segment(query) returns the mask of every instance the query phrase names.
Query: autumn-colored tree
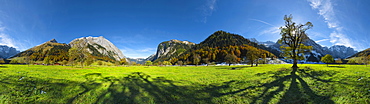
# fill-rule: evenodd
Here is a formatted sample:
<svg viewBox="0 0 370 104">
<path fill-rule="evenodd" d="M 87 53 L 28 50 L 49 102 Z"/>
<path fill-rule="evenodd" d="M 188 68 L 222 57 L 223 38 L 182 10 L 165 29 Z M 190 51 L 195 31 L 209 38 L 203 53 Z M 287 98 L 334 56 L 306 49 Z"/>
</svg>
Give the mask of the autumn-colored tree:
<svg viewBox="0 0 370 104">
<path fill-rule="evenodd" d="M 74 63 L 74 61 L 80 62 L 82 69 L 83 67 L 83 65 L 86 60 L 88 56 L 88 52 L 83 48 L 77 48 L 71 47 L 73 48 L 70 48 L 68 52 L 69 52 L 69 58 L 71 62 L 72 60 L 72 63 Z M 73 64 L 72 65 L 73 68 Z"/>
<path fill-rule="evenodd" d="M 256 48 L 253 47 L 251 48 L 247 51 L 247 56 L 246 54 L 247 58 L 247 61 L 248 59 L 251 65 L 252 68 L 254 63 L 256 63 L 256 66 L 258 66 L 258 62 L 257 62 L 260 57 L 261 54 L 260 51 Z"/>
<path fill-rule="evenodd" d="M 100 66 L 104 64 L 103 63 L 102 61 L 98 61 L 97 64 L 98 65 Z"/>
<path fill-rule="evenodd" d="M 336 61 L 335 59 L 335 63 L 338 63 L 339 65 L 343 63 L 341 59 L 339 57 Z"/>
<path fill-rule="evenodd" d="M 51 64 L 51 60 L 48 56 L 46 57 L 45 57 L 43 61 L 45 65 L 47 65 Z"/>
<path fill-rule="evenodd" d="M 122 65 L 127 65 L 128 63 L 126 58 L 121 58 L 123 59 L 120 59 L 119 63 Z"/>
<path fill-rule="evenodd" d="M 0 58 L 0 64 L 4 64 L 5 62 L 3 58 Z"/>
<path fill-rule="evenodd" d="M 193 57 L 193 64 L 195 64 L 197 66 L 199 63 L 201 59 L 202 58 L 198 55 L 200 54 L 194 54 Z"/>
<path fill-rule="evenodd" d="M 209 58 L 203 58 L 202 60 L 206 65 L 207 63 L 207 67 L 209 63 L 210 63 Z"/>
<path fill-rule="evenodd" d="M 168 61 L 163 61 L 163 65 L 167 66 L 168 65 L 173 65 Z"/>
<path fill-rule="evenodd" d="M 170 58 L 170 63 L 173 64 L 177 63 L 179 60 L 178 58 L 172 58 L 171 60 Z"/>
<path fill-rule="evenodd" d="M 94 64 L 94 59 L 91 57 L 87 57 L 85 62 L 84 62 L 86 66 L 90 66 L 93 62 Z"/>
<path fill-rule="evenodd" d="M 69 58 L 69 62 L 71 65 L 73 67 L 75 63 L 75 59 L 77 58 L 77 54 L 74 53 L 77 53 L 77 49 L 75 48 L 70 48 L 68 52 L 69 54 L 68 53 Z"/>
<path fill-rule="evenodd" d="M 63 60 L 62 62 L 62 66 L 63 64 L 64 66 L 68 64 L 68 61 L 67 60 Z"/>
<path fill-rule="evenodd" d="M 117 66 L 121 65 L 119 61 L 115 61 L 114 64 L 116 66 Z"/>
<path fill-rule="evenodd" d="M 139 65 L 135 62 L 131 62 L 130 64 L 136 66 L 134 65 Z"/>
<path fill-rule="evenodd" d="M 149 66 L 153 64 L 152 61 L 147 61 L 146 60 L 145 65 L 149 67 Z"/>
<path fill-rule="evenodd" d="M 297 64 L 299 59 L 300 60 L 301 60 L 305 58 L 304 55 L 305 52 L 309 52 L 312 48 L 312 46 L 306 46 L 301 42 L 303 42 L 308 39 L 309 39 L 306 33 L 307 30 L 313 27 L 312 23 L 310 22 L 305 23 L 304 25 L 302 24 L 298 24 L 292 21 L 293 18 L 292 15 L 287 16 L 286 14 L 284 17 L 285 22 L 285 26 L 280 27 L 281 31 L 280 33 L 282 37 L 277 42 L 283 45 L 279 48 L 281 49 L 283 53 L 281 54 L 288 59 L 293 59 L 293 68 L 298 68 Z"/>
<path fill-rule="evenodd" d="M 333 63 L 334 61 L 333 57 L 329 54 L 325 55 L 325 56 L 321 58 L 321 61 L 327 64 L 328 67 L 328 63 Z"/>
<path fill-rule="evenodd" d="M 18 64 L 19 63 L 17 59 L 13 59 L 9 62 L 12 64 Z"/>
<path fill-rule="evenodd" d="M 370 55 L 369 55 L 365 57 L 366 63 L 365 62 L 366 66 L 367 67 L 370 62 Z"/>
<path fill-rule="evenodd" d="M 183 61 L 179 61 L 176 63 L 180 66 L 184 65 L 183 64 Z"/>
<path fill-rule="evenodd" d="M 224 59 L 225 59 L 225 62 L 229 64 L 230 67 L 231 65 L 232 64 L 237 62 L 237 56 L 233 54 L 227 54 Z"/>
</svg>

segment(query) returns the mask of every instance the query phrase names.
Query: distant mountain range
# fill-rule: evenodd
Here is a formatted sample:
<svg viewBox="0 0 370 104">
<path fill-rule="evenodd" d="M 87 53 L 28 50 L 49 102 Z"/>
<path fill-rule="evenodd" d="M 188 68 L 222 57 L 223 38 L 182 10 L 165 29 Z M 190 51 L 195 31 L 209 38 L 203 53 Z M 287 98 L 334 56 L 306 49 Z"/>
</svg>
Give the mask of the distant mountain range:
<svg viewBox="0 0 370 104">
<path fill-rule="evenodd" d="M 366 49 L 355 54 L 351 56 L 350 57 L 350 58 L 355 57 L 366 57 L 370 55 L 370 48 Z"/>
<path fill-rule="evenodd" d="M 224 31 L 217 31 L 198 44 L 187 41 L 171 40 L 162 42 L 158 45 L 156 53 L 146 58 L 135 59 L 133 58 L 127 58 L 127 61 L 130 61 L 142 64 L 148 60 L 155 62 L 170 61 L 174 64 L 178 63 L 180 61 L 185 64 L 195 64 L 191 61 L 199 57 L 203 60 L 199 61 L 207 64 L 207 61 L 214 62 L 220 62 L 224 61 L 223 57 L 227 54 L 233 54 L 237 56 L 239 60 L 245 60 L 245 54 L 250 49 L 255 48 L 260 50 L 272 57 L 280 57 L 280 47 L 281 45 L 276 42 L 269 41 L 265 42 L 259 42 L 253 38 L 248 39 L 236 34 L 229 33 Z M 82 48 L 89 52 L 90 56 L 97 60 L 114 61 L 118 61 L 121 59 L 126 58 L 122 52 L 113 44 L 108 40 L 101 36 L 99 37 L 84 37 L 75 39 L 68 44 L 63 43 L 59 43 L 54 39 L 51 40 L 22 52 L 17 51 L 15 48 L 4 46 L 0 46 L 0 58 L 12 58 L 30 56 L 31 59 L 35 61 L 42 61 L 46 57 L 52 58 L 55 61 L 59 61 L 68 60 L 68 50 L 73 47 L 76 48 Z M 367 54 L 370 54 L 370 50 L 365 50 L 359 53 L 352 48 L 340 45 L 336 45 L 329 47 L 323 47 L 311 39 L 307 39 L 303 44 L 314 47 L 312 51 L 305 54 L 306 59 L 303 61 L 310 62 L 319 62 L 322 57 L 327 54 L 331 54 L 335 58 L 339 58 L 344 59 L 350 57 L 356 57 Z"/>
<path fill-rule="evenodd" d="M 168 61 L 174 58 L 181 56 L 182 55 L 177 53 L 174 56 L 175 50 L 181 50 L 181 53 L 190 54 L 192 54 L 188 52 L 204 48 L 205 47 L 217 47 L 238 46 L 245 45 L 243 44 L 249 45 L 255 47 L 259 49 L 265 50 L 272 53 L 276 56 L 282 58 L 280 55 L 280 44 L 276 42 L 269 41 L 265 42 L 258 42 L 256 39 L 252 38 L 247 39 L 242 36 L 235 34 L 228 33 L 224 31 L 218 31 L 213 34 L 200 43 L 198 44 L 191 44 L 193 45 L 184 44 L 183 45 L 181 41 L 175 40 L 178 41 L 175 45 L 169 45 L 169 43 L 175 43 L 172 41 L 168 41 L 160 43 L 157 49 L 157 53 L 149 57 L 148 56 L 148 60 L 155 61 L 164 61 L 164 60 Z M 327 54 L 331 54 L 334 58 L 338 58 L 345 59 L 357 53 L 353 48 L 348 47 L 339 45 L 335 45 L 328 48 L 329 47 L 324 47 L 318 44 L 314 41 L 311 39 L 307 39 L 304 43 L 305 45 L 314 47 L 312 48 L 314 49 L 310 52 L 305 54 L 306 59 L 302 61 L 307 62 L 319 62 L 321 58 Z M 185 48 L 183 46 L 189 46 Z M 178 47 L 181 46 L 183 47 Z"/>
<path fill-rule="evenodd" d="M 11 57 L 19 53 L 21 51 L 19 51 L 12 47 L 9 47 L 5 45 L 0 45 L 0 58 L 5 58 L 6 59 Z"/>
<path fill-rule="evenodd" d="M 54 39 L 51 40 L 42 44 L 29 49 L 19 53 L 12 57 L 13 58 L 19 58 L 23 59 L 27 57 L 34 61 L 42 61 L 47 57 L 51 60 L 55 62 L 59 62 L 64 60 L 68 60 L 68 52 L 70 48 L 75 48 L 82 49 L 86 50 L 89 54 L 88 56 L 93 59 L 96 60 L 108 61 L 112 62 L 117 61 L 125 57 L 121 51 L 114 45 L 109 41 L 103 37 L 102 36 L 100 37 L 84 37 L 75 39 L 68 44 L 63 43 L 59 43 Z"/>
<path fill-rule="evenodd" d="M 333 58 L 339 58 L 344 59 L 349 57 L 357 53 L 357 51 L 356 51 L 352 48 L 340 45 L 335 45 L 328 48 L 329 47 L 323 47 L 311 39 L 307 39 L 302 43 L 308 46 L 312 46 L 313 48 L 310 53 L 305 53 L 306 57 L 306 59 L 305 61 L 315 62 L 319 62 L 321 58 L 327 54 L 329 54 L 333 56 Z M 276 51 L 280 52 L 280 48 L 278 47 L 282 46 L 280 44 L 276 42 L 269 41 L 267 42 L 260 42 L 258 43 L 264 45 L 269 48 L 267 49 L 270 51 Z"/>
<path fill-rule="evenodd" d="M 266 54 L 266 57 L 271 57 L 275 55 L 263 49 L 267 49 L 264 45 L 260 45 L 245 38 L 239 35 L 230 33 L 223 31 L 217 31 L 211 35 L 199 44 L 191 43 L 192 42 L 173 40 L 160 43 L 156 54 L 148 59 L 155 62 L 168 61 L 174 64 L 205 64 L 214 62 L 219 63 L 225 62 L 227 60 L 225 57 L 230 54 L 235 56 L 235 60 L 240 61 L 244 60 L 246 56 L 248 51 L 253 49 L 260 50 L 261 54 Z"/>
</svg>

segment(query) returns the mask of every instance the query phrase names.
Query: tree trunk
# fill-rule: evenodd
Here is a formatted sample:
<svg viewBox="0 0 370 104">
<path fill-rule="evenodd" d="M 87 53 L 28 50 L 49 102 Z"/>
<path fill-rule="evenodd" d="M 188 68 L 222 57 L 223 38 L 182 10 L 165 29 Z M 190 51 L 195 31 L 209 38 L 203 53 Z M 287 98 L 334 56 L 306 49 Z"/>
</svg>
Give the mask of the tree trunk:
<svg viewBox="0 0 370 104">
<path fill-rule="evenodd" d="M 231 66 L 231 63 L 229 63 L 229 66 Z"/>
<path fill-rule="evenodd" d="M 298 60 L 297 59 L 293 59 L 293 64 L 292 68 L 298 68 L 297 64 L 298 62 Z"/>
</svg>

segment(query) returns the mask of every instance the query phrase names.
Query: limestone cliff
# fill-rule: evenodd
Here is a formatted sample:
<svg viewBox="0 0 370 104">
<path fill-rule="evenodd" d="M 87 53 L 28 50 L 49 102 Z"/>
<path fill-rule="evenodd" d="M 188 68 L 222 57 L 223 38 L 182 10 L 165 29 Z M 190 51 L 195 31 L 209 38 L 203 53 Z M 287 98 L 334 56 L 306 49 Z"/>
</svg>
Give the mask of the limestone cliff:
<svg viewBox="0 0 370 104">
<path fill-rule="evenodd" d="M 86 48 L 88 52 L 89 52 L 93 55 L 100 55 L 107 56 L 111 58 L 117 60 L 121 60 L 119 59 L 125 58 L 125 57 L 121 51 L 113 44 L 108 40 L 101 36 L 99 37 L 84 37 L 75 39 L 68 44 L 72 47 L 79 48 Z"/>
<path fill-rule="evenodd" d="M 149 59 L 147 59 L 153 61 L 157 60 L 162 61 L 166 58 L 172 57 L 175 56 L 175 57 L 181 54 L 189 49 L 192 49 L 190 48 L 196 44 L 188 41 L 182 41 L 173 39 L 173 40 L 163 42 L 159 44 L 157 50 L 156 54 Z"/>
</svg>

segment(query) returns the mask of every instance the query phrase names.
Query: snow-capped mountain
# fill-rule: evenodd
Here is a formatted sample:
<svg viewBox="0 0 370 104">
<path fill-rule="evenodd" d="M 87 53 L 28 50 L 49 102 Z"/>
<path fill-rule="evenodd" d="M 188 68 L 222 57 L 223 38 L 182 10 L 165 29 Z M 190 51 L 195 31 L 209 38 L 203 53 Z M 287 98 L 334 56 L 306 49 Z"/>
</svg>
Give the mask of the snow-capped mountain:
<svg viewBox="0 0 370 104">
<path fill-rule="evenodd" d="M 148 60 L 145 58 L 127 58 L 130 62 L 130 63 L 134 62 L 138 64 L 146 64 L 144 63 Z"/>
<path fill-rule="evenodd" d="M 353 55 L 357 53 L 357 51 L 356 51 L 352 48 L 341 45 L 335 45 L 329 48 L 330 52 L 331 50 L 331 54 L 334 58 L 335 57 L 343 59 L 348 58 L 348 57 Z"/>
<path fill-rule="evenodd" d="M 7 45 L 0 45 L 0 58 L 9 58 L 19 53 L 20 52 L 15 49 L 16 48 L 5 46 Z"/>
<path fill-rule="evenodd" d="M 329 54 L 333 56 L 335 58 L 339 58 L 344 59 L 357 53 L 353 48 L 340 45 L 335 45 L 328 48 L 329 47 L 323 47 L 315 42 L 315 41 L 311 39 L 308 39 L 302 43 L 308 46 L 312 46 L 313 49 L 309 53 L 305 53 L 306 60 L 303 61 L 314 62 L 319 62 L 321 58 L 327 54 Z M 273 45 L 273 42 L 269 41 L 267 42 L 262 42 L 258 43 L 264 45 L 269 48 L 269 51 L 273 50 L 276 51 L 280 51 L 280 44 L 276 42 Z"/>
</svg>

